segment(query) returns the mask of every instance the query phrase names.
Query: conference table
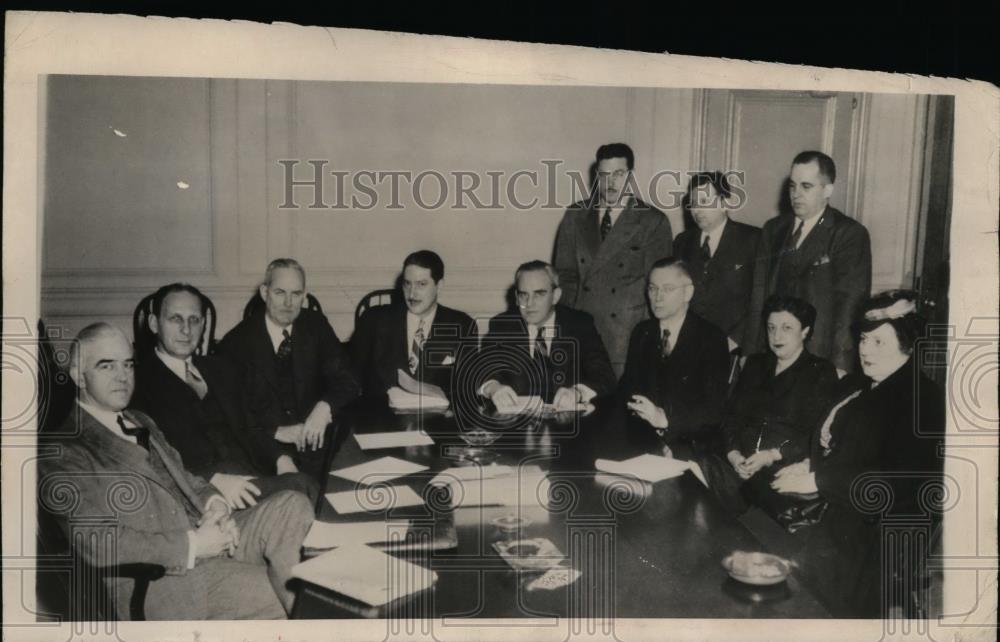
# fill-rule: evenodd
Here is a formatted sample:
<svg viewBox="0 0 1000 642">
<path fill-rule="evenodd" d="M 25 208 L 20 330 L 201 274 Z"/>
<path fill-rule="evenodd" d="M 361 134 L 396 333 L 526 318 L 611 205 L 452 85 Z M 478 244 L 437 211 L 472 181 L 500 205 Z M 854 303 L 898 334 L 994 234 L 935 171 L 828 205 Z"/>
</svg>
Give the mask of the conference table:
<svg viewBox="0 0 1000 642">
<path fill-rule="evenodd" d="M 499 416 L 488 408 L 469 408 L 463 411 L 396 413 L 386 407 L 359 404 L 340 415 L 330 469 L 335 470 L 389 456 L 425 466 L 427 470 L 391 480 L 387 485 L 407 485 L 425 500 L 422 506 L 339 515 L 324 496 L 318 500 L 317 521 L 339 524 L 377 520 L 409 520 L 422 545 L 415 550 L 388 552 L 435 571 L 437 580 L 432 587 L 375 609 L 319 585 L 299 580 L 293 619 L 358 618 L 586 618 L 604 623 L 617 618 L 823 618 L 831 615 L 793 570 L 787 580 L 772 586 L 748 586 L 730 578 L 721 561 L 735 551 L 768 551 L 737 518 L 726 512 L 692 471 L 654 483 L 596 471 L 596 459 L 624 460 L 644 453 L 661 454 L 661 445 L 650 430 L 637 429 L 618 407 L 603 407 L 585 416 L 578 414 Z M 442 489 L 427 482 L 445 468 L 491 464 L 540 467 L 546 474 L 547 484 L 538 487 L 545 498 L 503 506 L 454 506 Z M 572 583 L 550 589 L 532 585 L 540 572 L 514 571 L 492 545 L 521 538 L 547 538 L 581 575 Z M 433 439 L 434 444 L 362 451 L 355 436 L 387 431 L 422 431 Z M 486 426 L 500 435 L 477 461 L 469 461 L 470 452 L 460 435 L 475 426 Z M 325 493 L 357 489 L 356 483 L 329 474 Z M 502 517 L 523 519 L 520 529 L 501 529 L 493 522 Z M 392 491 L 368 488 L 373 495 Z"/>
</svg>

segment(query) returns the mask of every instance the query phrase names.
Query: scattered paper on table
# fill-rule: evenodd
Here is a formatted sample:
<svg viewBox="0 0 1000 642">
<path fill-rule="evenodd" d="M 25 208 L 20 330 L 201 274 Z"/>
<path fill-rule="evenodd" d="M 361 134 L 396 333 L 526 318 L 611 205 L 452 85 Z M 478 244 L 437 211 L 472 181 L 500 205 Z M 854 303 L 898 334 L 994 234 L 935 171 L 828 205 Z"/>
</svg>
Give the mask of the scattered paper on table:
<svg viewBox="0 0 1000 642">
<path fill-rule="evenodd" d="M 329 474 L 362 484 L 372 484 L 386 481 L 428 469 L 429 466 L 412 463 L 392 456 L 385 456 L 378 459 L 330 472 Z"/>
<path fill-rule="evenodd" d="M 563 587 L 573 583 L 583 574 L 576 569 L 563 567 L 556 567 L 550 569 L 539 577 L 531 581 L 527 585 L 527 590 L 530 591 L 539 589 L 550 590 Z"/>
<path fill-rule="evenodd" d="M 595 466 L 597 470 L 618 475 L 635 477 L 654 483 L 666 479 L 679 476 L 691 467 L 691 463 L 671 458 L 648 454 L 644 454 L 624 461 L 619 461 L 600 459 L 595 460 Z"/>
<path fill-rule="evenodd" d="M 447 408 L 449 404 L 448 400 L 443 397 L 412 393 L 395 386 L 388 389 L 388 398 L 390 408 L 398 410 L 437 410 Z"/>
<path fill-rule="evenodd" d="M 516 468 L 508 468 L 509 472 L 488 477 L 451 478 L 448 482 L 451 494 L 451 504 L 453 508 L 473 506 L 549 506 L 550 483 L 545 472 L 535 465 L 529 465 Z"/>
<path fill-rule="evenodd" d="M 544 404 L 540 396 L 528 396 L 520 395 L 515 397 L 515 403 L 511 405 L 501 405 L 496 407 L 498 415 L 507 415 L 537 413 L 554 409 L 550 404 Z"/>
<path fill-rule="evenodd" d="M 354 434 L 355 438 L 362 450 L 404 447 L 414 446 L 433 445 L 435 441 L 424 431 L 395 431 L 361 434 Z"/>
<path fill-rule="evenodd" d="M 409 529 L 409 521 L 393 522 L 378 521 L 362 522 L 334 523 L 317 521 L 313 523 L 302 545 L 307 548 L 332 548 L 340 546 L 403 540 Z"/>
<path fill-rule="evenodd" d="M 437 400 L 442 400 L 447 404 L 447 399 L 443 389 L 436 385 L 430 383 L 419 381 L 401 369 L 397 369 L 397 380 L 400 388 L 406 392 Z"/>
<path fill-rule="evenodd" d="M 470 466 L 450 467 L 438 473 L 434 478 L 430 480 L 429 484 L 434 485 L 445 485 L 455 481 L 465 481 L 491 478 L 505 476 L 509 476 L 513 474 L 513 470 L 510 466 L 502 465 L 493 464 L 485 466 Z"/>
<path fill-rule="evenodd" d="M 361 489 L 331 493 L 326 494 L 326 498 L 338 514 L 347 514 L 365 511 L 385 511 L 394 508 L 423 505 L 423 499 L 409 487 L 400 485 L 401 486 L 376 486 L 366 489 Z"/>
<path fill-rule="evenodd" d="M 295 566 L 291 570 L 293 576 L 332 590 L 372 606 L 379 606 L 399 598 L 429 588 L 437 579 L 436 572 L 387 554 L 365 545 L 343 546 Z"/>
</svg>

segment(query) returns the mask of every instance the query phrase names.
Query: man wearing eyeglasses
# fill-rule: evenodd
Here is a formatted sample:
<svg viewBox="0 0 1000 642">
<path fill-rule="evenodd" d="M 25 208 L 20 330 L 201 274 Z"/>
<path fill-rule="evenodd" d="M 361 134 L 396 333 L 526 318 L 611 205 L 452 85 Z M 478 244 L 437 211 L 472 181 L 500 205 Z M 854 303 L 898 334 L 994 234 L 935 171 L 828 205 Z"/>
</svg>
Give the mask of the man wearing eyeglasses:
<svg viewBox="0 0 1000 642">
<path fill-rule="evenodd" d="M 639 200 L 633 174 L 634 156 L 632 149 L 623 142 L 601 145 L 596 154 L 596 188 L 589 199 L 575 203 L 566 212 L 558 229 L 553 263 L 559 275 L 563 293 L 562 304 L 591 314 L 608 352 L 616 376 L 621 376 L 626 358 L 629 333 L 636 324 L 648 316 L 644 295 L 645 279 L 652 264 L 658 259 L 672 255 L 672 234 L 669 222 L 664 213 Z"/>
<path fill-rule="evenodd" d="M 728 342 L 725 333 L 690 310 L 689 305 L 694 293 L 694 285 L 686 265 L 681 260 L 663 259 L 652 264 L 647 281 L 647 294 L 654 318 L 638 323 L 631 334 L 625 371 L 619 386 L 620 393 L 635 421 L 647 434 L 651 428 L 661 439 L 670 444 L 683 443 L 699 448 L 708 447 L 716 435 L 726 394 L 729 363 Z"/>
</svg>

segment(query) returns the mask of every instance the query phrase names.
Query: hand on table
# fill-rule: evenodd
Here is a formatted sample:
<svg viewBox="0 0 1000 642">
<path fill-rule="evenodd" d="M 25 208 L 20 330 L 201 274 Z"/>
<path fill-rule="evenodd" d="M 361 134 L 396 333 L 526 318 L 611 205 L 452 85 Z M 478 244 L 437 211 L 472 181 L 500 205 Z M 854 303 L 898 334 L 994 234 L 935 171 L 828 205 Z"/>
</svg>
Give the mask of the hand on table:
<svg viewBox="0 0 1000 642">
<path fill-rule="evenodd" d="M 772 488 L 779 492 L 786 493 L 809 494 L 818 492 L 818 488 L 816 484 L 815 473 L 809 471 L 807 461 L 801 462 L 786 467 L 776 472 L 774 479 L 771 484 Z"/>
</svg>

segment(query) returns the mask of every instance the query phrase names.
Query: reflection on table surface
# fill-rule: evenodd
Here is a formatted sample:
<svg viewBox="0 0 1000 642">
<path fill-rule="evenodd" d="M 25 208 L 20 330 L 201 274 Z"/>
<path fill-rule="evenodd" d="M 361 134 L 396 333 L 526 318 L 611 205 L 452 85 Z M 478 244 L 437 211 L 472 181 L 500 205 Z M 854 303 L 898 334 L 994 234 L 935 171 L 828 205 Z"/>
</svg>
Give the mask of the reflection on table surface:
<svg viewBox="0 0 1000 642">
<path fill-rule="evenodd" d="M 626 459 L 646 452 L 658 453 L 656 440 L 636 436 L 617 409 L 601 408 L 587 416 L 531 417 L 497 417 L 479 408 L 464 412 L 396 414 L 386 408 L 357 407 L 342 415 L 331 471 L 388 456 L 427 466 L 428 470 L 395 479 L 384 484 L 409 486 L 426 500 L 423 506 L 340 515 L 322 498 L 317 519 L 333 523 L 408 519 L 425 542 L 443 538 L 453 528 L 457 546 L 392 553 L 436 571 L 439 581 L 430 589 L 374 610 L 313 584 L 300 587 L 294 618 L 419 617 L 541 618 L 566 616 L 607 621 L 617 617 L 786 618 L 828 617 L 827 611 L 793 573 L 786 582 L 770 587 L 746 587 L 728 577 L 720 562 L 733 551 L 767 550 L 742 524 L 723 510 L 691 472 L 653 484 L 594 471 L 596 458 Z M 521 505 L 452 507 L 451 494 L 428 483 L 445 468 L 471 465 L 460 431 L 479 426 L 501 433 L 489 447 L 495 464 L 517 467 L 537 466 L 546 472 L 547 487 L 531 499 L 523 489 Z M 492 544 L 515 538 L 547 538 L 567 557 L 564 565 L 582 572 L 576 582 L 554 589 L 528 589 L 540 572 L 513 571 Z M 427 432 L 435 444 L 362 451 L 353 434 L 402 430 Z M 356 483 L 330 475 L 326 493 L 358 489 Z M 503 528 L 494 523 L 498 518 L 517 519 L 519 526 Z M 365 492 L 376 496 L 378 487 Z"/>
</svg>

